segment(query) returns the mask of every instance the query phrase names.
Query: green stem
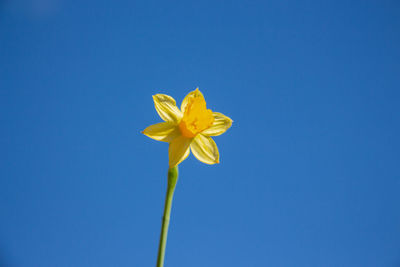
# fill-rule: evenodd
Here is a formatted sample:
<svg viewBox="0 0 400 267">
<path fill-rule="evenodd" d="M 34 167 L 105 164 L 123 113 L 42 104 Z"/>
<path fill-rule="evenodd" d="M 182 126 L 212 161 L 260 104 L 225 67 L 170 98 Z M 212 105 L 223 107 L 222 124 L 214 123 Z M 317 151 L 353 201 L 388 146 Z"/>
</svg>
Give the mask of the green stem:
<svg viewBox="0 0 400 267">
<path fill-rule="evenodd" d="M 176 166 L 168 169 L 168 183 L 166 195 L 165 199 L 164 214 L 162 220 L 162 225 L 160 237 L 158 254 L 157 263 L 156 267 L 164 267 L 164 261 L 166 244 L 168 232 L 172 202 L 175 188 L 178 178 L 178 167 Z"/>
</svg>

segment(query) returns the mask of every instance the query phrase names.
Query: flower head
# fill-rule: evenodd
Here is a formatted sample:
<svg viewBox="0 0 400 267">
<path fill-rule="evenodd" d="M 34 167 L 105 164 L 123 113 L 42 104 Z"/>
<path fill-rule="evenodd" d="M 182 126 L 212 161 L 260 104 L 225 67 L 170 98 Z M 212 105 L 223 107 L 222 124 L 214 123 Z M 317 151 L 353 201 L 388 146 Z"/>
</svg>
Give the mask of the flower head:
<svg viewBox="0 0 400 267">
<path fill-rule="evenodd" d="M 219 154 L 217 146 L 210 136 L 219 136 L 232 126 L 232 120 L 228 117 L 220 113 L 214 112 L 206 108 L 206 102 L 202 93 L 197 89 L 188 94 L 182 102 L 180 110 L 176 105 L 176 101 L 171 97 L 163 94 L 157 94 L 153 96 L 155 107 L 159 115 L 166 122 L 157 123 L 146 128 L 142 133 L 151 138 L 160 141 L 169 142 L 169 166 L 173 167 L 179 164 L 188 157 L 191 151 L 198 160 L 207 164 L 212 164 L 219 163 Z"/>
</svg>

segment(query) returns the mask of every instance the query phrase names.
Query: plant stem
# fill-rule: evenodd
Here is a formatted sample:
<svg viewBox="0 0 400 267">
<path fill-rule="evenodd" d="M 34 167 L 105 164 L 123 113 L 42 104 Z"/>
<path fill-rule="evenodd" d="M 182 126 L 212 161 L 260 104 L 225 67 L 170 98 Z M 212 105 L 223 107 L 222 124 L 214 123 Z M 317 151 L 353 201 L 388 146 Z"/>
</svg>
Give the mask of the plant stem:
<svg viewBox="0 0 400 267">
<path fill-rule="evenodd" d="M 170 217 L 172 202 L 175 188 L 178 178 L 178 166 L 176 166 L 168 169 L 168 182 L 166 195 L 165 199 L 164 214 L 162 220 L 162 225 L 159 244 L 157 263 L 157 267 L 164 267 L 164 261 L 166 244 L 168 232 Z"/>
</svg>

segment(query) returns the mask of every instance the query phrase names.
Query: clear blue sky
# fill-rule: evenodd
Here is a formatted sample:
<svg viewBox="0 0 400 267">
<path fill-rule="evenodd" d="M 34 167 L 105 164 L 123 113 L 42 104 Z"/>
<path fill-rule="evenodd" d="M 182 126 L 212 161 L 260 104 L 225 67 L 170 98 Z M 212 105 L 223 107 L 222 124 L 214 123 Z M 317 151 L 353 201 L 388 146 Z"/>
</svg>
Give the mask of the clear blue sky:
<svg viewBox="0 0 400 267">
<path fill-rule="evenodd" d="M 190 90 L 198 86 L 205 95 L 209 108 L 229 115 L 235 123 L 226 134 L 215 138 L 220 150 L 222 164 L 211 166 L 200 163 L 191 155 L 180 167 L 180 177 L 175 195 L 165 267 L 342 266 L 400 266 L 400 3 L 394 0 L 384 1 L 110 1 L 17 0 L 0 2 L 0 266 L 23 267 L 154 266 L 157 250 L 166 185 L 167 145 L 139 134 L 146 126 L 161 121 L 154 109 L 151 95 L 158 93 L 171 94 L 179 103 Z"/>
</svg>

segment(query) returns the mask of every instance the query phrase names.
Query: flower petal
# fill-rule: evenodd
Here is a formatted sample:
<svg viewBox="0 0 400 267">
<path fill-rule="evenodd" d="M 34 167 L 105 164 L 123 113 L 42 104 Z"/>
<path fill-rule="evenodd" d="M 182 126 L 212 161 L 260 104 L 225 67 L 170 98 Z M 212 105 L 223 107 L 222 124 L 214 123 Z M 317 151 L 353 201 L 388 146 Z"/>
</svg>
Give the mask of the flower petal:
<svg viewBox="0 0 400 267">
<path fill-rule="evenodd" d="M 172 167 L 176 166 L 179 164 L 189 156 L 190 150 L 190 144 L 192 139 L 187 138 L 183 136 L 179 136 L 172 141 L 169 146 L 169 166 Z"/>
<path fill-rule="evenodd" d="M 177 123 L 182 117 L 182 113 L 176 105 L 176 104 L 175 100 L 171 97 L 167 95 L 161 94 L 157 94 L 153 96 L 155 107 L 159 115 L 164 121 Z"/>
<path fill-rule="evenodd" d="M 197 97 L 202 97 L 204 100 L 204 96 L 203 95 L 197 87 L 196 90 L 195 90 L 191 92 L 187 95 L 186 96 L 183 100 L 181 106 L 181 111 L 184 112 L 185 112 L 186 105 L 188 104 L 190 98 Z"/>
<path fill-rule="evenodd" d="M 200 161 L 207 164 L 212 164 L 219 163 L 219 154 L 217 146 L 211 137 L 203 136 L 202 134 L 198 134 L 193 140 L 190 146 L 192 152 L 195 157 Z"/>
<path fill-rule="evenodd" d="M 147 136 L 151 138 L 159 141 L 170 142 L 181 134 L 176 124 L 171 122 L 161 122 L 163 123 L 158 123 L 150 126 L 145 129 L 142 133 Z"/>
<path fill-rule="evenodd" d="M 228 129 L 231 127 L 233 121 L 228 117 L 222 114 L 223 113 L 213 112 L 214 120 L 213 125 L 209 128 L 203 131 L 202 134 L 203 134 L 207 136 L 217 136 L 222 134 Z"/>
</svg>

